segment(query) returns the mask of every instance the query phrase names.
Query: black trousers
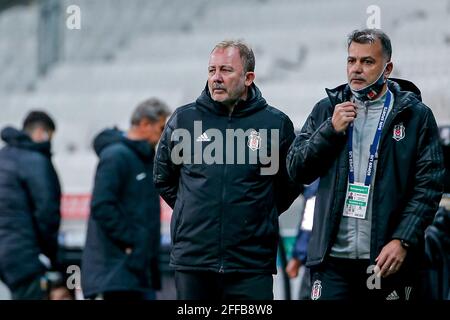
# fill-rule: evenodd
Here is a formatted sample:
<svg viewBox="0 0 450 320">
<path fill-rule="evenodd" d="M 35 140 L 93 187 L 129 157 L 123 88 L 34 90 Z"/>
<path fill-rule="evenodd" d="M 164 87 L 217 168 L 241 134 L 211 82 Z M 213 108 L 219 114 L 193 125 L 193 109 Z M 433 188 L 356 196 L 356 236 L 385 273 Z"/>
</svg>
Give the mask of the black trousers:
<svg viewBox="0 0 450 320">
<path fill-rule="evenodd" d="M 154 291 L 150 292 L 130 291 L 109 291 L 103 293 L 103 300 L 114 301 L 135 301 L 150 300 L 154 300 L 156 299 L 156 295 Z"/>
<path fill-rule="evenodd" d="M 373 271 L 374 265 L 371 266 L 369 260 L 355 259 L 345 259 L 330 257 L 320 266 L 311 268 L 311 300 L 363 300 L 370 301 L 399 300 L 413 300 L 417 298 L 417 288 L 418 278 L 417 273 L 410 272 L 402 268 L 396 273 L 384 278 L 379 278 Z"/>
<path fill-rule="evenodd" d="M 175 281 L 178 300 L 212 300 L 216 301 L 223 300 L 273 300 L 273 278 L 272 274 L 242 273 L 221 273 L 197 271 L 175 271 Z"/>
</svg>

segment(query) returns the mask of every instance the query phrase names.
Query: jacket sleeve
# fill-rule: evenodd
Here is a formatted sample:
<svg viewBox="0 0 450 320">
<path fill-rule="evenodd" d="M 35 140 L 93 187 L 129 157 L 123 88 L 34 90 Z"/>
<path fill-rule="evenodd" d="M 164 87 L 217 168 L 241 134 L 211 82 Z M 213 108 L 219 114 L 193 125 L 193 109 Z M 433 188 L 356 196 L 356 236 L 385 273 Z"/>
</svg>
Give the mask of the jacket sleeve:
<svg viewBox="0 0 450 320">
<path fill-rule="evenodd" d="M 312 112 L 307 119 L 300 133 L 295 139 L 288 152 L 287 159 L 287 169 L 291 179 L 298 183 L 305 184 L 309 184 L 319 177 L 325 174 L 334 162 L 346 141 L 346 137 L 345 133 L 338 133 L 333 127 L 331 121 L 331 117 L 320 120 L 319 112 L 322 105 L 320 101 L 314 108 Z"/>
<path fill-rule="evenodd" d="M 294 127 L 290 119 L 286 117 L 283 123 L 281 131 L 282 135 L 280 138 L 279 161 L 279 168 L 276 176 L 275 185 L 275 196 L 279 215 L 288 209 L 303 189 L 303 185 L 296 183 L 289 177 L 286 166 L 286 158 L 288 150 L 295 137 Z"/>
<path fill-rule="evenodd" d="M 33 212 L 33 220 L 37 234 L 39 245 L 43 254 L 49 258 L 52 264 L 52 267 L 56 267 L 57 263 L 58 239 L 58 234 L 60 223 L 60 201 L 61 193 L 58 178 L 50 159 L 40 155 L 33 159 L 33 164 L 26 166 L 25 170 L 24 178 L 26 186 L 32 201 Z"/>
<path fill-rule="evenodd" d="M 125 183 L 127 175 L 127 166 L 126 159 L 119 154 L 106 151 L 101 156 L 96 172 L 95 181 L 91 204 L 91 216 L 114 242 L 120 247 L 124 248 L 129 247 L 133 247 L 135 242 L 134 232 L 132 222 L 120 204 L 119 200 L 121 197 L 121 186 Z"/>
<path fill-rule="evenodd" d="M 300 228 L 296 237 L 295 243 L 292 250 L 292 257 L 297 259 L 301 261 L 303 265 L 304 264 L 306 263 L 308 246 L 311 235 L 311 231 L 304 230 Z"/>
<path fill-rule="evenodd" d="M 159 143 L 156 156 L 153 173 L 153 181 L 161 196 L 169 206 L 173 209 L 175 205 L 177 195 L 179 179 L 179 166 L 173 163 L 171 158 L 172 146 L 172 134 L 174 130 L 172 125 L 175 113 L 166 125 Z"/>
<path fill-rule="evenodd" d="M 443 191 L 443 186 L 442 181 L 444 173 L 442 150 L 440 145 L 438 131 L 436 123 L 431 111 L 427 107 L 427 110 L 422 128 L 420 129 L 417 149 L 416 172 L 414 185 L 412 193 L 401 215 L 400 222 L 395 230 L 391 239 L 401 239 L 406 241 L 412 246 L 417 245 L 423 241 L 424 233 L 428 225 L 432 223 L 433 219 L 438 208 Z"/>
</svg>

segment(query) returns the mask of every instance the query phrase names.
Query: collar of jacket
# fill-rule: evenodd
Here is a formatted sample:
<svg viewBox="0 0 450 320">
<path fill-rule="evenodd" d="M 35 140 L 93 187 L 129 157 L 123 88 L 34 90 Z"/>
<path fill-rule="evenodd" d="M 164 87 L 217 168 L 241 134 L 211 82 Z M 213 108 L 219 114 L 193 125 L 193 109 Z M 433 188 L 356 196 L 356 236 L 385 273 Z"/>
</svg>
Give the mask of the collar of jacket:
<svg viewBox="0 0 450 320">
<path fill-rule="evenodd" d="M 94 139 L 93 143 L 93 147 L 97 155 L 100 155 L 101 151 L 108 146 L 112 144 L 118 143 L 122 143 L 134 152 L 141 158 L 145 160 L 152 159 L 154 154 L 154 149 L 147 141 L 143 140 L 131 140 L 127 138 L 124 132 L 115 127 L 106 129 L 99 133 Z"/>
<path fill-rule="evenodd" d="M 154 149 L 151 144 L 144 140 L 132 140 L 125 137 L 124 140 L 125 145 L 126 145 L 131 149 L 140 157 L 144 160 L 149 160 L 153 159 L 154 153 Z"/>
<path fill-rule="evenodd" d="M 257 86 L 253 83 L 249 88 L 247 100 L 240 100 L 235 107 L 232 113 L 232 117 L 243 117 L 247 116 L 267 107 L 267 103 Z M 214 101 L 211 97 L 209 91 L 208 84 L 206 84 L 205 88 L 201 94 L 196 101 L 199 108 L 207 112 L 211 112 L 220 116 L 229 116 L 229 111 L 227 107 L 223 104 L 219 102 Z"/>
<path fill-rule="evenodd" d="M 1 135 L 2 140 L 4 140 L 6 144 L 15 147 L 22 149 L 25 149 L 38 152 L 48 157 L 51 157 L 51 144 L 49 141 L 43 142 L 38 143 L 33 141 L 30 136 L 23 131 L 16 129 L 12 127 L 7 127 L 2 130 Z"/>
<path fill-rule="evenodd" d="M 417 103 L 421 102 L 421 93 L 419 89 L 412 82 L 403 79 L 389 78 L 387 82 L 389 90 L 394 94 L 394 99 L 393 114 L 396 114 L 406 108 Z M 337 104 L 341 103 L 345 101 L 349 101 L 351 96 L 351 91 L 348 84 L 344 84 L 332 89 L 325 89 L 329 99 L 333 107 Z"/>
</svg>

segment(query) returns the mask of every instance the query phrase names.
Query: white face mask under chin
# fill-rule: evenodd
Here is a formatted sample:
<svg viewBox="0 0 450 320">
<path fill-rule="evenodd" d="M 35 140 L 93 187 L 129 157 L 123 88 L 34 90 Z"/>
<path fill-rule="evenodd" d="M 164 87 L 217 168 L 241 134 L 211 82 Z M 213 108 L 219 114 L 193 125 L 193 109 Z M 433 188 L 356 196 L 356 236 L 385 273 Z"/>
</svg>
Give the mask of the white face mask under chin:
<svg viewBox="0 0 450 320">
<path fill-rule="evenodd" d="M 349 82 L 349 86 L 355 98 L 361 101 L 365 101 L 372 100 L 382 91 L 384 84 L 387 81 L 384 77 L 384 73 L 387 67 L 388 63 L 386 63 L 382 71 L 377 79 L 372 83 L 363 88 L 356 90 L 352 88 L 350 83 Z"/>
</svg>

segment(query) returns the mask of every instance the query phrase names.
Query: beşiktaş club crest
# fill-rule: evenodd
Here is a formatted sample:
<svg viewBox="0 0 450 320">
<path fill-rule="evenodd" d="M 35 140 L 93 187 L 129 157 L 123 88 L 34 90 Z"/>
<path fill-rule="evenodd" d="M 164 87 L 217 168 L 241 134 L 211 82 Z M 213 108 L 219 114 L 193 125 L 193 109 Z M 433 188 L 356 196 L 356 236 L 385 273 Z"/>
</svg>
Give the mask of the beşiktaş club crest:
<svg viewBox="0 0 450 320">
<path fill-rule="evenodd" d="M 259 133 L 255 130 L 252 130 L 250 134 L 248 140 L 248 147 L 253 151 L 260 149 L 261 143 L 261 138 Z"/>
<path fill-rule="evenodd" d="M 400 123 L 396 125 L 395 124 L 393 131 L 393 140 L 394 138 L 397 142 L 398 141 L 402 140 L 405 136 L 405 128 L 403 124 L 404 123 Z"/>
<path fill-rule="evenodd" d="M 312 287 L 311 294 L 311 299 L 314 300 L 318 300 L 321 296 L 322 287 L 321 282 L 320 280 L 315 280 Z"/>
</svg>

